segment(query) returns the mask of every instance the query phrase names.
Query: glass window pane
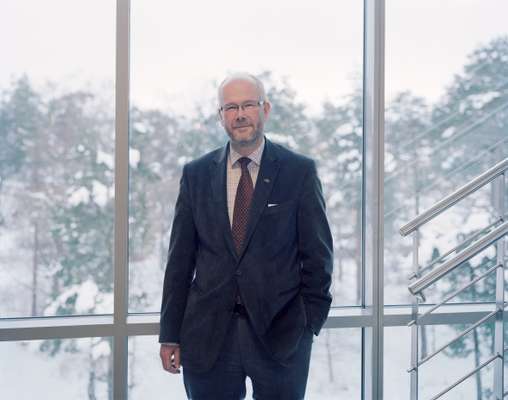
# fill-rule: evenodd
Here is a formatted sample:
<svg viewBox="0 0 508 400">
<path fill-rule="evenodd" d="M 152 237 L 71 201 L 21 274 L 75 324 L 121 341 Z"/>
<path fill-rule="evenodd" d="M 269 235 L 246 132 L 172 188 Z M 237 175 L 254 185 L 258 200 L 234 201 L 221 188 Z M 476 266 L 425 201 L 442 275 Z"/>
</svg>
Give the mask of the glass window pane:
<svg viewBox="0 0 508 400">
<path fill-rule="evenodd" d="M 115 62 L 115 1 L 91 0 L 78 2 L 22 0 L 18 1 L 3 1 L 0 7 L 0 47 L 2 55 L 0 72 L 0 317 L 107 313 L 112 312 L 113 209 L 114 195 L 114 80 Z"/>
<path fill-rule="evenodd" d="M 258 1 L 249 7 L 249 20 L 256 24 L 245 24 L 245 17 L 226 1 L 207 3 L 193 1 L 178 4 L 157 0 L 132 1 L 132 98 L 130 144 L 130 311 L 159 311 L 162 282 L 174 205 L 183 164 L 226 143 L 228 137 L 216 121 L 216 87 L 228 72 L 245 70 L 258 75 L 264 82 L 273 105 L 272 114 L 264 130 L 268 138 L 316 159 L 323 184 L 335 246 L 334 305 L 359 304 L 361 286 L 360 271 L 360 216 L 361 212 L 363 4 L 358 1 L 303 3 Z"/>
<path fill-rule="evenodd" d="M 313 399 L 327 400 L 346 399 L 357 400 L 361 399 L 361 329 L 355 328 L 346 329 L 323 329 L 318 337 L 314 336 L 311 360 L 306 394 L 306 398 Z"/>
<path fill-rule="evenodd" d="M 311 399 L 330 400 L 339 398 L 360 399 L 361 393 L 361 329 L 326 329 L 321 331 L 320 335 L 314 338 L 306 396 Z M 129 400 L 149 398 L 153 400 L 166 399 L 171 392 L 171 400 L 182 400 L 186 399 L 182 376 L 169 374 L 162 369 L 159 353 L 159 346 L 157 337 L 142 336 L 129 338 Z M 252 398 L 252 386 L 250 380 L 247 380 L 247 398 Z M 151 379 L 146 379 L 147 375 Z"/>
<path fill-rule="evenodd" d="M 412 249 L 412 237 L 402 238 L 398 231 L 401 226 L 426 209 L 508 155 L 508 35 L 508 27 L 504 17 L 508 12 L 508 3 L 500 0 L 457 2 L 452 0 L 416 2 L 395 0 L 386 2 L 386 31 L 385 206 L 385 304 L 407 303 L 411 301 L 407 287 L 409 274 L 413 271 L 411 255 Z M 498 219 L 494 206 L 492 186 L 488 186 L 458 204 L 422 228 L 419 246 L 421 267 L 430 264 L 456 245 L 468 239 Z M 475 267 L 484 268 L 494 261 L 495 253 L 489 250 L 471 262 L 461 275 L 444 279 L 440 290 L 452 286 L 454 280 L 465 280 Z M 484 295 L 491 298 L 491 293 L 480 293 L 475 300 L 485 300 Z"/>
<path fill-rule="evenodd" d="M 53 400 L 86 399 L 112 399 L 113 372 L 112 357 L 112 338 L 104 338 L 62 339 L 15 342 L 0 342 L 0 398 L 5 399 L 27 399 L 49 398 Z"/>
</svg>

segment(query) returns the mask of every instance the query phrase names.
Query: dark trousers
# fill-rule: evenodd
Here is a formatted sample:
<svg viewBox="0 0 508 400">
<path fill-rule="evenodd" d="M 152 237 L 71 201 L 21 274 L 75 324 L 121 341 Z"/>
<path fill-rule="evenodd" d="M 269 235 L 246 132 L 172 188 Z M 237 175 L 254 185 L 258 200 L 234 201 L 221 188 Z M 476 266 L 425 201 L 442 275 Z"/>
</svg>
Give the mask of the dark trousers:
<svg viewBox="0 0 508 400">
<path fill-rule="evenodd" d="M 300 341 L 298 350 L 282 365 L 271 358 L 253 330 L 248 319 L 243 315 L 234 314 L 218 359 L 210 371 L 199 373 L 189 370 L 182 366 L 184 383 L 187 397 L 192 400 L 240 400 L 246 397 L 246 377 L 251 378 L 253 389 L 253 398 L 257 400 L 297 400 L 304 399 L 309 367 L 313 335 L 310 329 L 306 329 Z"/>
</svg>

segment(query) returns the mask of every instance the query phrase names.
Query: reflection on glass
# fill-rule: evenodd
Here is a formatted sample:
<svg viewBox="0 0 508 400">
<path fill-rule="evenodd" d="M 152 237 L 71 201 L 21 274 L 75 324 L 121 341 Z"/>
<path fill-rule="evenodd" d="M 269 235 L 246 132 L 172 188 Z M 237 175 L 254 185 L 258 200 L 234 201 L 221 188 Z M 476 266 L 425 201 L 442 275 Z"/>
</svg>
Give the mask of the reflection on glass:
<svg viewBox="0 0 508 400">
<path fill-rule="evenodd" d="M 339 398 L 360 399 L 361 393 L 361 329 L 323 329 L 318 337 L 314 337 L 306 395 L 309 399 L 331 400 Z M 173 375 L 163 371 L 159 355 L 159 347 L 157 337 L 144 337 L 130 337 L 129 342 L 129 400 L 146 399 L 158 400 L 167 399 L 170 393 L 171 400 L 186 400 L 185 392 L 181 375 Z M 252 398 L 252 384 L 247 380 L 247 398 Z"/>
<path fill-rule="evenodd" d="M 83 339 L 60 339 L 40 341 L 18 342 L 0 342 L 0 398 L 5 399 L 43 399 L 50 398 L 54 400 L 85 399 L 113 399 L 112 392 L 113 379 L 112 354 L 112 338 L 85 338 Z"/>
<path fill-rule="evenodd" d="M 385 192 L 385 304 L 407 303 L 411 301 L 407 288 L 407 278 L 412 271 L 412 237 L 401 238 L 398 229 L 415 216 L 508 155 L 508 74 L 508 28 L 499 13 L 508 12 L 508 5 L 503 1 L 457 3 L 452 1 L 427 1 L 408 7 L 407 2 L 395 0 L 387 2 L 386 47 Z M 498 218 L 494 205 L 491 185 L 468 197 L 422 228 L 419 244 L 419 262 L 422 267 L 434 261 L 458 244 L 470 238 Z M 467 268 L 453 278 L 445 278 L 438 289 L 443 294 L 446 289 L 467 278 L 475 268 L 483 269 L 494 260 L 495 253 L 489 250 L 471 261 Z M 476 300 L 492 295 L 483 291 Z M 428 29 L 428 20 L 432 20 L 432 30 Z M 450 24 L 455 26 L 450 36 Z"/>
<path fill-rule="evenodd" d="M 228 72 L 245 70 L 258 75 L 264 82 L 273 110 L 265 129 L 268 138 L 316 159 L 323 184 L 335 246 L 334 305 L 358 304 L 361 296 L 360 261 L 361 248 L 360 237 L 362 146 L 362 70 L 363 10 L 362 2 L 354 1 L 331 2 L 320 0 L 312 5 L 287 1 L 273 3 L 266 1 L 257 2 L 250 7 L 250 16 L 257 24 L 247 25 L 241 23 L 236 10 L 226 0 L 207 4 L 194 1 L 176 4 L 157 0 L 132 1 L 132 98 L 130 144 L 130 311 L 159 311 L 162 282 L 174 205 L 183 164 L 226 143 L 228 137 L 216 121 L 216 87 Z"/>
<path fill-rule="evenodd" d="M 2 52 L 0 77 L 0 317 L 105 313 L 112 312 L 112 291 L 114 164 L 113 78 L 115 65 L 115 2 L 98 0 L 74 2 L 22 0 L 18 2 L 2 2 L 0 17 L 0 48 Z M 94 29 L 91 33 L 89 21 L 93 19 Z"/>
<path fill-rule="evenodd" d="M 431 398 L 480 365 L 493 355 L 493 323 L 485 323 L 468 334 L 422 365 L 419 370 L 419 392 L 421 398 Z M 410 375 L 406 372 L 410 365 L 410 354 L 411 348 L 410 329 L 406 327 L 385 328 L 384 367 L 384 397 L 395 400 L 405 400 L 409 398 L 410 388 Z M 492 393 L 493 383 L 493 362 L 476 374 L 472 376 L 450 391 L 444 398 L 455 399 L 489 399 Z M 424 326 L 420 328 L 420 359 L 432 353 L 455 337 L 469 326 L 469 325 L 438 325 Z"/>
</svg>

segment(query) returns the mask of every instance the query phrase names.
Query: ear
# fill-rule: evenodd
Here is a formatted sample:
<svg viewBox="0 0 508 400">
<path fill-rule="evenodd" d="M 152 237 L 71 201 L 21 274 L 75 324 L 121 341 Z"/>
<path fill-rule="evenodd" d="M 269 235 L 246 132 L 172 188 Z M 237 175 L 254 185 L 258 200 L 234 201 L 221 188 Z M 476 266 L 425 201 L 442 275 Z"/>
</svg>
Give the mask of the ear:
<svg viewBox="0 0 508 400">
<path fill-rule="evenodd" d="M 224 122 L 223 115 L 219 109 L 217 112 L 216 118 L 219 123 L 220 121 L 220 123 L 224 128 Z"/>
<path fill-rule="evenodd" d="M 271 109 L 271 103 L 268 101 L 267 101 L 263 103 L 263 109 L 264 119 L 267 120 L 269 116 Z"/>
</svg>

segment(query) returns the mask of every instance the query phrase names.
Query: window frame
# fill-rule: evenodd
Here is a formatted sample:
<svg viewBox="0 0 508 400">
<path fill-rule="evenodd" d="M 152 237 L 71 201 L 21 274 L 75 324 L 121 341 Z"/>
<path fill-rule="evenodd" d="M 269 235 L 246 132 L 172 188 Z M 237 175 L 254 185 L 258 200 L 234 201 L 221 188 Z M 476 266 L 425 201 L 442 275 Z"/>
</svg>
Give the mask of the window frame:
<svg viewBox="0 0 508 400">
<path fill-rule="evenodd" d="M 362 332 L 362 385 L 361 400 L 383 399 L 383 327 L 405 326 L 411 319 L 411 306 L 384 306 L 383 243 L 384 128 L 385 0 L 364 0 L 364 85 L 363 89 L 364 115 L 363 127 L 364 131 L 362 185 L 362 301 L 360 306 L 333 307 L 324 329 L 361 328 Z M 159 313 L 128 313 L 128 239 L 129 158 L 130 26 L 130 0 L 117 0 L 116 7 L 115 147 L 115 234 L 114 261 L 114 311 L 112 315 L 67 316 L 63 317 L 29 317 L 0 319 L 0 341 L 34 340 L 64 338 L 113 337 L 113 398 L 128 399 L 128 338 L 132 336 L 157 335 L 159 331 Z M 427 324 L 471 323 L 488 314 L 491 304 L 477 305 L 455 304 L 428 318 Z"/>
</svg>

